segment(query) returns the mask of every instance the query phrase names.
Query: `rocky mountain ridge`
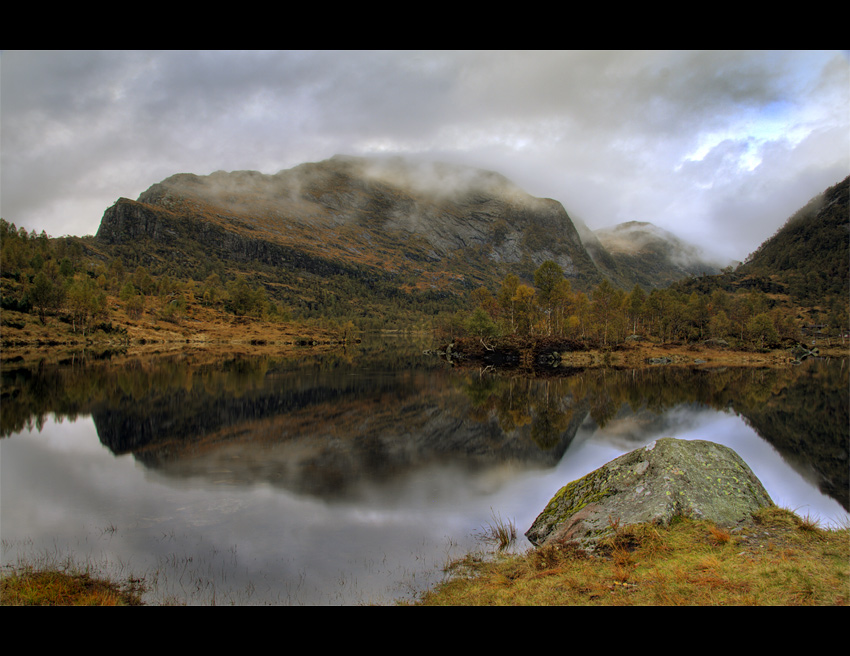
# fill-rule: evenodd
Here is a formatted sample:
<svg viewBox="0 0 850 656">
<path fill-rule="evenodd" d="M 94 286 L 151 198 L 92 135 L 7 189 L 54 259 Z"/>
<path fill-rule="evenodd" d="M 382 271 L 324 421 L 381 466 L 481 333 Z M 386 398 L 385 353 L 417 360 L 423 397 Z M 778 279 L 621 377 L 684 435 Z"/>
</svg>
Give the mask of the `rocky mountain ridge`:
<svg viewBox="0 0 850 656">
<path fill-rule="evenodd" d="M 531 196 L 499 173 L 450 164 L 411 161 L 399 158 L 376 159 L 336 156 L 327 160 L 307 163 L 269 175 L 253 171 L 217 172 L 204 176 L 187 173 L 172 175 L 144 191 L 136 201 L 122 198 L 105 211 L 95 242 L 120 255 L 130 267 L 142 264 L 157 272 L 201 279 L 210 273 L 246 275 L 263 284 L 274 297 L 289 304 L 305 302 L 303 290 L 320 282 L 334 297 L 353 299 L 375 294 L 416 304 L 416 294 L 460 300 L 471 290 L 483 286 L 495 291 L 509 272 L 532 284 L 534 271 L 547 259 L 558 263 L 575 289 L 589 291 L 605 277 L 625 290 L 637 283 L 650 290 L 689 275 L 717 272 L 699 259 L 696 249 L 646 223 L 633 223 L 607 231 L 590 232 L 579 220 L 574 222 L 559 201 Z M 622 248 L 622 235 L 640 237 L 640 249 Z"/>
<path fill-rule="evenodd" d="M 224 258 L 246 261 L 254 257 L 274 266 L 291 266 L 295 251 L 303 252 L 308 260 L 317 258 L 371 269 L 385 276 L 430 278 L 468 289 L 491 282 L 514 268 L 527 276 L 546 259 L 556 261 L 569 277 L 582 284 L 594 284 L 601 279 L 564 207 L 554 200 L 534 198 L 497 173 L 447 165 L 419 165 L 397 160 L 378 161 L 338 156 L 323 162 L 305 164 L 271 175 L 247 171 L 228 173 L 218 172 L 205 176 L 180 173 L 150 187 L 135 201 L 121 199 L 106 211 L 96 238 L 108 244 L 126 244 L 145 240 L 160 243 L 194 239 Z M 245 241 L 263 242 L 265 246 L 248 247 Z"/>
</svg>

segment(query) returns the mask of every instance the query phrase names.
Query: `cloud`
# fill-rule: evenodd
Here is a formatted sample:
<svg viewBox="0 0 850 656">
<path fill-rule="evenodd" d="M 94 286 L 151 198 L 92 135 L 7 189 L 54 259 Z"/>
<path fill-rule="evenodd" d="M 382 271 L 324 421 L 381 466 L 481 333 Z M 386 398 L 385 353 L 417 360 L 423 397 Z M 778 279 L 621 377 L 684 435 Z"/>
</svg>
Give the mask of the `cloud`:
<svg viewBox="0 0 850 656">
<path fill-rule="evenodd" d="M 850 127 L 848 123 L 850 68 L 846 52 L 626 51 L 447 51 L 67 52 L 3 51 L 0 55 L 2 93 L 2 214 L 6 220 L 54 234 L 94 234 L 104 209 L 120 196 L 136 197 L 149 186 L 178 171 L 206 174 L 216 170 L 257 170 L 267 173 L 340 154 L 359 155 L 401 155 L 466 164 L 500 172 L 534 195 L 554 198 L 593 228 L 631 220 L 650 221 L 683 237 L 709 243 L 741 260 L 809 198 L 850 173 Z"/>
</svg>

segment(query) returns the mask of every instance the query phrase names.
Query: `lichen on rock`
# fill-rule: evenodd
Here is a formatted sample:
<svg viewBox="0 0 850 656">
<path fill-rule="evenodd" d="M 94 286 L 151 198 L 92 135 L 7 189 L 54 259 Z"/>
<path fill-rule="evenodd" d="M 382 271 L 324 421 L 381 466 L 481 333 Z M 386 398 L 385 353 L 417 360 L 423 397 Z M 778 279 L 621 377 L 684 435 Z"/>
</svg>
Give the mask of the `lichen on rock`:
<svg viewBox="0 0 850 656">
<path fill-rule="evenodd" d="M 613 532 L 612 525 L 622 526 L 647 522 L 667 524 L 677 515 L 712 521 L 723 526 L 733 526 L 749 519 L 758 508 L 774 505 L 764 487 L 745 462 L 730 448 L 710 441 L 663 438 L 617 458 L 582 478 L 567 484 L 556 493 L 526 533 L 526 537 L 536 546 L 554 542 L 573 542 L 591 551 L 600 540 Z"/>
</svg>

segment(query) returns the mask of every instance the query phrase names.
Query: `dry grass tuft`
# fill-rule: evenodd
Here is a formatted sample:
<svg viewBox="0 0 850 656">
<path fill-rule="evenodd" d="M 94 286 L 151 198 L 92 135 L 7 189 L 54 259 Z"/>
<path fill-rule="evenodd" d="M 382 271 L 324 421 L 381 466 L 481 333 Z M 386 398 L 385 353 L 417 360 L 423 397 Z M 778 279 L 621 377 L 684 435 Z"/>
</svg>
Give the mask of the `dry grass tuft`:
<svg viewBox="0 0 850 656">
<path fill-rule="evenodd" d="M 141 598 L 141 581 L 131 579 L 124 585 L 93 577 L 87 572 L 69 572 L 51 569 L 47 570 L 22 569 L 3 576 L 0 582 L 0 605 L 7 606 L 134 606 L 143 605 Z"/>
<path fill-rule="evenodd" d="M 481 540 L 488 543 L 495 543 L 500 551 L 505 549 L 516 542 L 517 534 L 517 530 L 515 525 L 512 520 L 505 520 L 491 508 L 492 523 L 488 523 L 477 537 Z"/>
<path fill-rule="evenodd" d="M 707 528 L 709 533 L 716 543 L 721 545 L 729 543 L 732 539 L 731 533 L 727 530 L 721 527 L 715 525 L 711 525 Z"/>
</svg>

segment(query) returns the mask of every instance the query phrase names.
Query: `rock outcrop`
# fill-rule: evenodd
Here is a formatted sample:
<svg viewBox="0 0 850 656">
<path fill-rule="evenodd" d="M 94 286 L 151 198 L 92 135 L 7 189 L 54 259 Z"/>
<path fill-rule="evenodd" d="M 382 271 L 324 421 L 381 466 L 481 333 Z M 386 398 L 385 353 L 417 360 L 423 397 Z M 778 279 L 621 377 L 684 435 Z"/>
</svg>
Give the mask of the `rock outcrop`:
<svg viewBox="0 0 850 656">
<path fill-rule="evenodd" d="M 565 486 L 554 496 L 526 533 L 526 537 L 536 546 L 552 543 L 571 542 L 591 552 L 600 540 L 613 532 L 612 524 L 622 526 L 651 522 L 665 524 L 678 515 L 713 521 L 722 526 L 733 526 L 749 519 L 755 510 L 774 505 L 764 487 L 745 462 L 732 449 L 709 441 L 664 438 L 619 457 L 584 477 Z"/>
</svg>

